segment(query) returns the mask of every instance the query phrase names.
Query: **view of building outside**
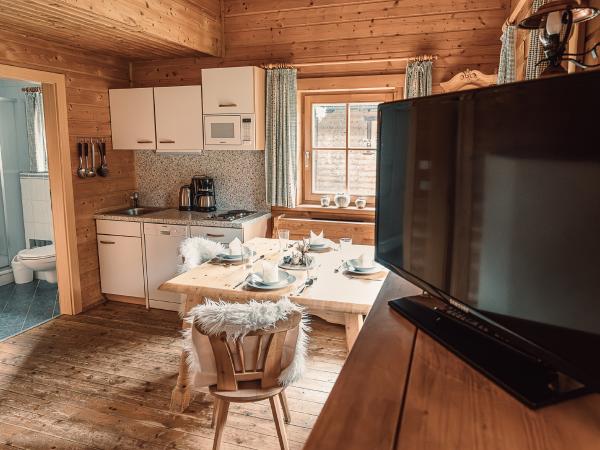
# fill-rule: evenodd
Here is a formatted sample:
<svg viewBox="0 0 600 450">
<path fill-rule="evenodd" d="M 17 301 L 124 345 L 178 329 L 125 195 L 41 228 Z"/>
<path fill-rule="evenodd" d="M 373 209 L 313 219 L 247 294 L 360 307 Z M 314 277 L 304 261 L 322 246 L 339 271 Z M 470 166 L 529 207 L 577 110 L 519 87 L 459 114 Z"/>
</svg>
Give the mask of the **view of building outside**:
<svg viewBox="0 0 600 450">
<path fill-rule="evenodd" d="M 377 103 L 347 103 L 313 104 L 312 119 L 312 159 L 313 181 L 312 192 L 317 193 L 327 193 L 348 192 L 354 195 L 368 195 L 372 197 L 375 193 L 377 131 Z"/>
</svg>

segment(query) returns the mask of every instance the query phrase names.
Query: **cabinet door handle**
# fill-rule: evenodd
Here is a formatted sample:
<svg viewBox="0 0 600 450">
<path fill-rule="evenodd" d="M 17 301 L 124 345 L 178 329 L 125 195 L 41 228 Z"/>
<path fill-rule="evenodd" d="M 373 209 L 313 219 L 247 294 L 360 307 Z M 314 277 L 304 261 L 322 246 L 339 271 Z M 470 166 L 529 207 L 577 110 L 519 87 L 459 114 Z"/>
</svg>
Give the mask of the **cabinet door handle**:
<svg viewBox="0 0 600 450">
<path fill-rule="evenodd" d="M 162 235 L 171 235 L 171 232 L 167 230 L 161 230 L 160 233 Z"/>
<path fill-rule="evenodd" d="M 219 107 L 237 107 L 238 105 L 234 103 L 219 103 Z"/>
<path fill-rule="evenodd" d="M 215 234 L 207 233 L 206 235 L 207 237 L 211 237 L 218 238 L 225 237 L 225 235 L 223 234 Z"/>
<path fill-rule="evenodd" d="M 162 139 L 164 140 L 159 140 L 159 143 L 172 144 L 176 143 L 175 142 L 175 140 L 169 139 Z"/>
<path fill-rule="evenodd" d="M 152 143 L 154 142 L 153 140 L 145 139 L 139 139 L 138 138 L 137 143 L 144 144 Z"/>
<path fill-rule="evenodd" d="M 102 241 L 101 239 L 100 243 L 103 244 L 115 244 L 115 242 L 113 241 Z"/>
</svg>

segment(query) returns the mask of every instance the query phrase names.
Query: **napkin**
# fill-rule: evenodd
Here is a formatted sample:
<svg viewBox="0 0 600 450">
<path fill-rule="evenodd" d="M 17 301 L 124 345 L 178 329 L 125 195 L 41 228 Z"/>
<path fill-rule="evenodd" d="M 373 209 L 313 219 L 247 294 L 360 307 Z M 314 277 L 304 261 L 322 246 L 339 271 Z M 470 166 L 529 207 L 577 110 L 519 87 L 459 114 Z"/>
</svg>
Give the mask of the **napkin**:
<svg viewBox="0 0 600 450">
<path fill-rule="evenodd" d="M 230 255 L 241 255 L 242 253 L 242 245 L 240 240 L 237 237 L 229 243 L 229 249 Z"/>
<path fill-rule="evenodd" d="M 274 283 L 279 281 L 279 271 L 278 266 L 267 261 L 263 261 L 262 268 L 262 277 L 264 282 L 269 283 Z"/>
<path fill-rule="evenodd" d="M 323 243 L 324 241 L 323 231 L 321 231 L 319 235 L 315 234 L 311 229 L 309 239 L 309 243 L 312 245 L 318 245 Z"/>
<path fill-rule="evenodd" d="M 358 259 L 359 267 L 362 268 L 370 268 L 374 266 L 374 260 L 372 255 L 368 253 L 362 253 Z"/>
</svg>

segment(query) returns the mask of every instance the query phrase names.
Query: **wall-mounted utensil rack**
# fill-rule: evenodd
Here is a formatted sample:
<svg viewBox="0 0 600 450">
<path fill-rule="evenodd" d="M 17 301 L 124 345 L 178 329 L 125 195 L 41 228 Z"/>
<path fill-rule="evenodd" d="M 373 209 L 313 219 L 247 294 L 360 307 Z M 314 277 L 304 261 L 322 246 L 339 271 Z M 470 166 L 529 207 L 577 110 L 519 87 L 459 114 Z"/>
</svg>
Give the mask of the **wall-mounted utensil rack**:
<svg viewBox="0 0 600 450">
<path fill-rule="evenodd" d="M 109 173 L 106 157 L 106 141 L 110 138 L 102 137 L 79 137 L 76 139 L 79 161 L 79 165 L 76 173 L 79 178 L 93 178 L 97 175 L 103 177 L 107 177 Z M 96 151 L 98 151 L 100 164 L 96 165 Z"/>
</svg>

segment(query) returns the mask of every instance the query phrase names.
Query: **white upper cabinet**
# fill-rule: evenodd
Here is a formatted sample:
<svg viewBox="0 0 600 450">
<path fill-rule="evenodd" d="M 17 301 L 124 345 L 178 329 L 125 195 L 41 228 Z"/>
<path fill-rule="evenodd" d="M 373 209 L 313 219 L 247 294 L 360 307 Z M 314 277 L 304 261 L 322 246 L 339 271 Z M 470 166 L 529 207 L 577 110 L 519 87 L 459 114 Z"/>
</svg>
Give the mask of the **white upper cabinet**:
<svg viewBox="0 0 600 450">
<path fill-rule="evenodd" d="M 137 88 L 135 89 L 111 89 L 109 92 L 112 135 L 112 149 L 123 149 L 127 150 L 140 149 L 156 149 L 154 109 L 154 88 Z"/>
<path fill-rule="evenodd" d="M 157 151 L 194 151 L 203 149 L 202 86 L 178 86 L 176 87 L 162 87 L 154 88 L 154 102 L 156 125 Z"/>
<path fill-rule="evenodd" d="M 256 112 L 256 108 L 262 103 L 264 104 L 264 99 L 258 99 L 257 95 L 264 95 L 264 89 L 265 77 L 264 70 L 257 67 L 241 67 L 202 69 L 203 103 L 204 114 L 235 114 L 246 113 L 251 114 Z"/>
</svg>

